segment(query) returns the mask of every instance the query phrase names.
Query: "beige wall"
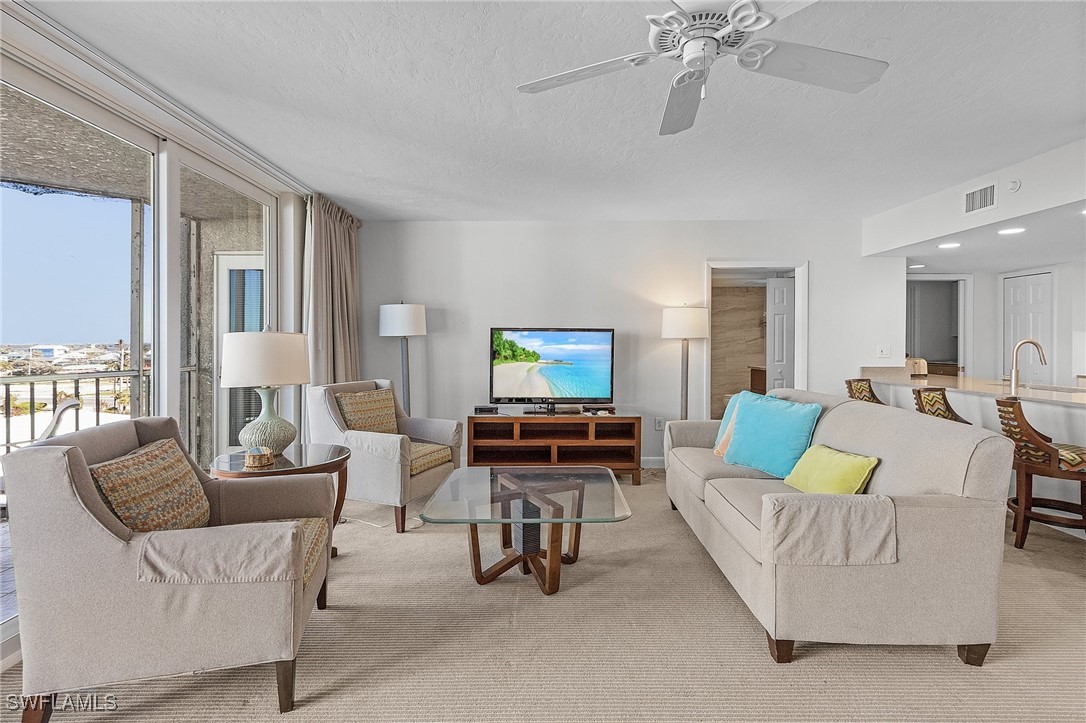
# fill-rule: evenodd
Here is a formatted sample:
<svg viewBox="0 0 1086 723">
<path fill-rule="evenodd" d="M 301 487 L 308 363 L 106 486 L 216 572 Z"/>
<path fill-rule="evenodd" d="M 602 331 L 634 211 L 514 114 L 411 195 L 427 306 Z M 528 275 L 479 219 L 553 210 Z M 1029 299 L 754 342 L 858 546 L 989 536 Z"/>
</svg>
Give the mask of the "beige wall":
<svg viewBox="0 0 1086 723">
<path fill-rule="evenodd" d="M 722 417 L 728 396 L 749 388 L 750 377 L 749 366 L 762 366 L 765 362 L 765 315 L 766 292 L 764 287 L 714 287 L 712 292 L 711 337 L 712 352 L 711 377 L 711 418 Z"/>
</svg>

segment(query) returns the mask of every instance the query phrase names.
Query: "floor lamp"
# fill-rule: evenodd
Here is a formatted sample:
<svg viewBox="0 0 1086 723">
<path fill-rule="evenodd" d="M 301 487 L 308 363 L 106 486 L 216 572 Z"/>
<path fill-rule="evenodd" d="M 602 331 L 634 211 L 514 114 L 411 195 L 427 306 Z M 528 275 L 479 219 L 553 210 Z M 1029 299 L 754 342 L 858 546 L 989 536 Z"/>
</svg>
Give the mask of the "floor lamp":
<svg viewBox="0 0 1086 723">
<path fill-rule="evenodd" d="M 406 415 L 411 416 L 410 395 L 410 377 L 408 336 L 425 336 L 427 332 L 425 313 L 425 306 L 420 304 L 407 304 L 401 303 L 380 305 L 379 336 L 399 336 L 401 345 L 402 403 Z"/>
<path fill-rule="evenodd" d="M 663 310 L 662 332 L 661 336 L 665 339 L 682 339 L 681 380 L 681 408 L 680 419 L 684 420 L 688 419 L 688 377 L 689 355 L 689 340 L 708 338 L 709 334 L 709 324 L 708 309 L 701 307 L 685 307 L 667 308 Z"/>
</svg>

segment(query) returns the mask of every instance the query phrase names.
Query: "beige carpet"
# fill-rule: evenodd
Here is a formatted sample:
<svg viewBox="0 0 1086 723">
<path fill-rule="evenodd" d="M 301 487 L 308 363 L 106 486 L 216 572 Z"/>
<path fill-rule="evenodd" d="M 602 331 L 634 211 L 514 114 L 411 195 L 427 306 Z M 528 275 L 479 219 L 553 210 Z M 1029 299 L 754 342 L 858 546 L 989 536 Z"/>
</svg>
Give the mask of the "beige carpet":
<svg viewBox="0 0 1086 723">
<path fill-rule="evenodd" d="M 54 721 L 196 721 L 765 720 L 927 720 L 1014 721 L 1083 720 L 1086 692 L 1086 542 L 1034 524 L 1025 552 L 1007 545 L 1002 591 L 1000 636 L 982 669 L 963 665 L 952 647 L 887 647 L 797 643 L 795 662 L 785 666 L 770 662 L 763 632 L 676 512 L 670 512 L 660 473 L 651 473 L 640 488 L 623 485 L 635 515 L 627 522 L 585 528 L 581 562 L 564 568 L 560 593 L 544 598 L 532 580 L 512 572 L 487 587 L 475 585 L 468 566 L 466 531 L 463 527 L 426 525 L 405 535 L 353 521 L 336 529 L 340 558 L 333 562 L 328 611 L 314 611 L 298 659 L 297 708 L 285 718 L 278 715 L 273 666 L 268 665 L 113 687 L 120 709 L 115 713 L 56 713 Z M 376 520 L 383 516 L 372 506 L 348 502 L 347 516 Z M 18 667 L 1 678 L 4 694 L 19 692 Z"/>
</svg>

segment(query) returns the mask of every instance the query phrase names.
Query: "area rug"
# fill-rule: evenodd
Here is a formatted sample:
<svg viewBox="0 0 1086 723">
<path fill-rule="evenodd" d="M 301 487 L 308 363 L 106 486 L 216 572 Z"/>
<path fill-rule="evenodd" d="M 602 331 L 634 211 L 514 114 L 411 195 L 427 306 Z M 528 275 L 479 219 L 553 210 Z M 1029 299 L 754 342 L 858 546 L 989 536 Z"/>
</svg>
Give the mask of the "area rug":
<svg viewBox="0 0 1086 723">
<path fill-rule="evenodd" d="M 328 610 L 313 612 L 298 657 L 295 711 L 279 716 L 273 668 L 267 665 L 109 687 L 118 704 L 117 712 L 55 713 L 54 721 L 424 721 L 735 721 L 790 720 L 1081 721 L 1086 704 L 1086 541 L 1034 524 L 1025 551 L 1006 545 L 1001 594 L 999 638 L 981 669 L 961 664 L 953 647 L 862 646 L 797 643 L 794 663 L 779 666 L 769 659 L 764 632 L 676 512 L 670 510 L 660 472 L 651 472 L 638 488 L 622 483 L 634 516 L 623 523 L 585 526 L 579 563 L 563 568 L 560 592 L 545 598 L 531 579 L 512 571 L 488 586 L 477 586 L 470 574 L 466 529 L 429 523 L 405 534 L 349 520 L 335 531 L 340 557 L 332 562 Z M 348 502 L 346 517 L 382 520 L 388 509 Z M 19 667 L 0 677 L 5 695 L 19 693 Z M 496 557 L 496 533 L 483 536 Z M 15 714 L 4 710 L 0 720 L 15 720 Z"/>
</svg>

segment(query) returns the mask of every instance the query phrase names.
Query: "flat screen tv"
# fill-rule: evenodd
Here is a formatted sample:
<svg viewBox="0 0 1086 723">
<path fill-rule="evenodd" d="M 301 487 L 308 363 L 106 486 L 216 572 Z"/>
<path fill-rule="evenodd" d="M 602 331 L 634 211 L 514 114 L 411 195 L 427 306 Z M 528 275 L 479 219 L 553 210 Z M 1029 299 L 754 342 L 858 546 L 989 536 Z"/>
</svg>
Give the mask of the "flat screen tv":
<svg viewBox="0 0 1086 723">
<path fill-rule="evenodd" d="M 609 404 L 613 402 L 614 330 L 581 328 L 491 328 L 490 400 L 492 404 L 547 404 L 566 403 L 575 404 L 592 403 Z"/>
</svg>

